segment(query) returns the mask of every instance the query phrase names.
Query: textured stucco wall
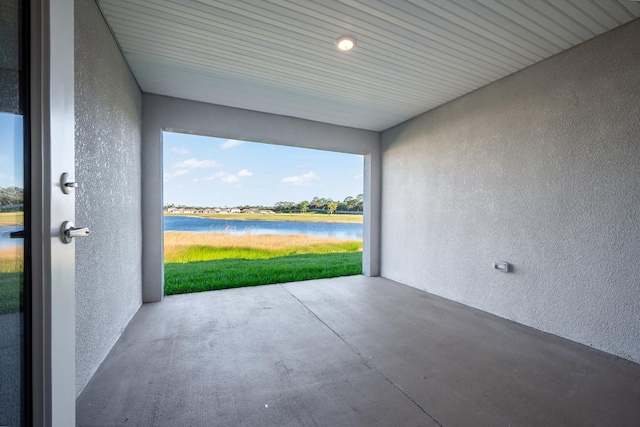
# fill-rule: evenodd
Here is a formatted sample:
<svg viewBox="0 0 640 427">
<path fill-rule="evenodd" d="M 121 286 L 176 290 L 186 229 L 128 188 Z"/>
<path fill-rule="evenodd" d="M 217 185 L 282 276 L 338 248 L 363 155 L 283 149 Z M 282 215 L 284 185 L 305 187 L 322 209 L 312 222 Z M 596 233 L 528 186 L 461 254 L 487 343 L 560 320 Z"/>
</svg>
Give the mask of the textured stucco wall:
<svg viewBox="0 0 640 427">
<path fill-rule="evenodd" d="M 94 0 L 75 0 L 75 45 L 76 165 L 76 179 L 81 184 L 76 194 L 76 225 L 91 228 L 90 237 L 76 239 L 76 389 L 79 394 L 120 335 L 141 304 L 141 114 L 141 94 Z"/>
<path fill-rule="evenodd" d="M 381 275 L 640 363 L 640 24 L 638 20 L 388 130 L 382 136 L 383 185 Z M 492 271 L 492 261 L 505 260 L 516 266 L 513 274 Z"/>
<path fill-rule="evenodd" d="M 20 57 L 19 51 L 20 41 L 21 21 L 20 17 L 21 11 L 20 3 L 15 0 L 0 0 L 0 112 L 7 112 L 15 114 L 20 114 L 19 97 L 19 79 Z"/>
</svg>

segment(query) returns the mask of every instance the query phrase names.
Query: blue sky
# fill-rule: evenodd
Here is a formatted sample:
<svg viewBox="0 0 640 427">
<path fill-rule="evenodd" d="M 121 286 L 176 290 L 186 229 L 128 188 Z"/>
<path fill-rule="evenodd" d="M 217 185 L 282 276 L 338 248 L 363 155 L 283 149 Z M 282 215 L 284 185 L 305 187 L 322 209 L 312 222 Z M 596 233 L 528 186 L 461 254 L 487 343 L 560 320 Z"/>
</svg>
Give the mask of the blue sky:
<svg viewBox="0 0 640 427">
<path fill-rule="evenodd" d="M 273 205 L 279 201 L 298 202 L 311 199 L 316 196 L 342 200 L 349 195 L 354 197 L 363 192 L 363 156 L 243 141 L 167 132 L 163 133 L 164 203 L 180 205 L 231 207 L 243 205 Z"/>
<path fill-rule="evenodd" d="M 23 141 L 22 116 L 6 113 L 0 113 L 0 187 L 23 187 L 23 152 L 22 147 Z"/>
</svg>

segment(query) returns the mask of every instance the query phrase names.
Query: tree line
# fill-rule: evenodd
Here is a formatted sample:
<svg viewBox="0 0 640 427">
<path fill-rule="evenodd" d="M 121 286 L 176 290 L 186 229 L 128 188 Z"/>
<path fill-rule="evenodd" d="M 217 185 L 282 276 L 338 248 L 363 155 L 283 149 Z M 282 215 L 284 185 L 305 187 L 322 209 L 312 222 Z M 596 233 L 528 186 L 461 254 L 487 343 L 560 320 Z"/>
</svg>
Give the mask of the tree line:
<svg viewBox="0 0 640 427">
<path fill-rule="evenodd" d="M 278 212 L 297 212 L 304 213 L 308 211 L 325 211 L 332 215 L 335 211 L 346 212 L 363 212 L 363 194 L 360 194 L 355 197 L 348 196 L 342 201 L 335 201 L 330 198 L 323 198 L 315 197 L 310 201 L 293 202 L 281 201 L 276 203 L 272 209 Z"/>
<path fill-rule="evenodd" d="M 5 211 L 18 210 L 22 210 L 23 205 L 24 201 L 24 189 L 17 187 L 0 187 L 0 210 Z"/>
<path fill-rule="evenodd" d="M 354 197 L 348 196 L 342 201 L 335 201 L 330 198 L 325 198 L 315 197 L 310 201 L 305 200 L 298 202 L 281 201 L 277 202 L 272 206 L 257 206 L 249 205 L 237 206 L 238 209 L 245 210 L 270 210 L 281 213 L 305 213 L 311 211 L 323 211 L 332 214 L 335 212 L 363 212 L 363 193 Z M 187 209 L 191 209 L 195 210 L 202 209 L 211 209 L 212 207 L 191 206 L 181 205 L 167 204 L 164 206 L 165 210 L 170 208 Z"/>
</svg>

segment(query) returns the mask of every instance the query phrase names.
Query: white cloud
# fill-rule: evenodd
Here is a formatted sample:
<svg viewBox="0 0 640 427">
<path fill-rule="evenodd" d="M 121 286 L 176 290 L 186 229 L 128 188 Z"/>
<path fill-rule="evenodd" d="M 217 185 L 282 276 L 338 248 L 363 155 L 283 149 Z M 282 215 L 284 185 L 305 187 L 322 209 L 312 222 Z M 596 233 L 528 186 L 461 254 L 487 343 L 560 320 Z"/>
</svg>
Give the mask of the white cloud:
<svg viewBox="0 0 640 427">
<path fill-rule="evenodd" d="M 298 186 L 303 186 L 310 185 L 314 181 L 319 180 L 319 176 L 312 171 L 302 175 L 283 178 L 281 181 L 283 183 L 289 183 Z"/>
<path fill-rule="evenodd" d="M 245 143 L 245 141 L 230 139 L 228 140 L 219 147 L 224 150 L 232 148 L 240 145 Z"/>
<path fill-rule="evenodd" d="M 173 147 L 172 146 L 171 151 L 178 154 L 189 154 L 190 152 L 189 150 L 183 147 Z"/>
<path fill-rule="evenodd" d="M 223 182 L 228 183 L 234 183 L 238 182 L 241 178 L 245 177 L 249 177 L 253 175 L 248 169 L 242 169 L 237 174 L 233 174 L 222 172 L 217 172 L 203 179 L 205 181 L 211 181 L 220 178 Z"/>
<path fill-rule="evenodd" d="M 222 172 L 217 172 L 212 175 L 205 178 L 204 179 L 205 181 L 209 181 L 214 180 L 221 177 L 225 176 L 226 175 Z"/>
<path fill-rule="evenodd" d="M 189 173 L 189 170 L 181 169 L 182 170 L 178 170 L 173 173 L 171 173 L 165 172 L 163 175 L 163 181 L 166 182 L 170 179 L 176 177 L 184 175 Z"/>
<path fill-rule="evenodd" d="M 215 167 L 220 165 L 216 161 L 212 160 L 199 160 L 195 158 L 192 158 L 187 160 L 174 163 L 172 167 L 174 168 L 186 168 L 190 169 L 205 168 L 210 168 Z"/>
<path fill-rule="evenodd" d="M 199 181 L 199 180 L 200 179 L 196 178 L 194 179 L 193 180 L 194 184 L 195 183 Z"/>
<path fill-rule="evenodd" d="M 228 183 L 232 183 L 236 182 L 240 179 L 238 176 L 231 174 L 228 175 L 222 178 L 222 181 Z"/>
<path fill-rule="evenodd" d="M 204 178 L 205 181 L 209 181 L 221 178 L 222 181 L 226 183 L 234 183 L 238 181 L 243 177 L 248 177 L 252 176 L 252 172 L 246 169 L 243 169 L 236 174 L 232 174 L 221 172 L 215 173 L 208 177 Z"/>
<path fill-rule="evenodd" d="M 354 180 L 362 180 L 363 178 L 363 174 L 358 174 L 354 176 Z"/>
</svg>

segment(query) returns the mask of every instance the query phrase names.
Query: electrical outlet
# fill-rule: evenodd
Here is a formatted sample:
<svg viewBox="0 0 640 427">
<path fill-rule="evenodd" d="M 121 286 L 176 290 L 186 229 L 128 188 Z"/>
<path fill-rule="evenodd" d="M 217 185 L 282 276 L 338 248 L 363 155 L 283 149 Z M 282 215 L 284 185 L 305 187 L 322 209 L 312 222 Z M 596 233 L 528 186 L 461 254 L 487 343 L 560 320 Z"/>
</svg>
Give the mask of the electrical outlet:
<svg viewBox="0 0 640 427">
<path fill-rule="evenodd" d="M 498 271 L 506 273 L 512 271 L 512 266 L 510 263 L 503 261 L 499 261 L 497 262 L 493 262 L 493 269 L 497 270 Z"/>
</svg>

